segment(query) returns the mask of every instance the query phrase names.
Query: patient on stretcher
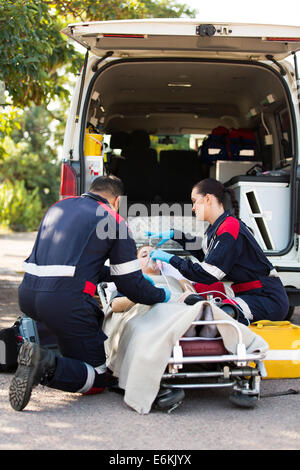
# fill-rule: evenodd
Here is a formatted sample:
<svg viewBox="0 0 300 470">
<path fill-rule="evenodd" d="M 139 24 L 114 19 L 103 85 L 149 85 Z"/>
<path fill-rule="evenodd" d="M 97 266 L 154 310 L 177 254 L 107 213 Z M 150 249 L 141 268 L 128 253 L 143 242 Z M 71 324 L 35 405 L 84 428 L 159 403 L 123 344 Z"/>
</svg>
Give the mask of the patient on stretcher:
<svg viewBox="0 0 300 470">
<path fill-rule="evenodd" d="M 148 245 L 144 245 L 138 249 L 137 255 L 143 274 L 150 277 L 157 287 L 161 287 L 162 283 L 168 287 L 173 286 L 171 300 L 174 299 L 174 287 L 176 284 L 176 301 L 181 302 L 189 295 L 196 292 L 193 287 L 193 283 L 186 279 L 174 268 L 170 265 L 163 263 L 158 263 L 150 259 L 150 253 L 153 249 L 153 247 Z M 126 297 L 116 291 L 113 295 L 113 300 L 111 300 L 111 308 L 114 313 L 118 313 L 125 312 L 132 308 L 135 304 Z M 183 294 L 178 296 L 178 293 Z"/>
<path fill-rule="evenodd" d="M 199 302 L 193 305 L 186 305 L 183 299 L 192 294 L 193 284 L 184 279 L 177 279 L 178 274 L 175 269 L 174 275 L 165 273 L 163 267 L 149 264 L 149 253 L 153 247 L 145 246 L 139 249 L 137 256 L 141 264 L 142 271 L 154 281 L 156 286 L 168 286 L 171 292 L 170 302 L 152 305 L 134 304 L 121 294 L 115 293 L 120 297 L 113 297 L 110 301 L 111 308 L 106 312 L 103 326 L 103 330 L 108 337 L 105 343 L 107 359 L 107 366 L 119 380 L 119 387 L 125 391 L 124 402 L 141 414 L 148 413 L 159 391 L 161 378 L 164 372 L 174 346 L 183 336 L 209 338 L 222 337 L 226 351 L 236 352 L 237 334 L 228 323 L 231 319 L 227 314 L 213 304 L 206 302 Z M 258 349 L 253 340 L 253 334 L 245 325 L 239 324 L 244 336 L 247 350 L 253 348 Z M 203 320 L 226 320 L 227 324 L 219 327 L 211 323 L 201 326 L 201 331 L 196 332 L 193 322 L 198 319 Z"/>
</svg>

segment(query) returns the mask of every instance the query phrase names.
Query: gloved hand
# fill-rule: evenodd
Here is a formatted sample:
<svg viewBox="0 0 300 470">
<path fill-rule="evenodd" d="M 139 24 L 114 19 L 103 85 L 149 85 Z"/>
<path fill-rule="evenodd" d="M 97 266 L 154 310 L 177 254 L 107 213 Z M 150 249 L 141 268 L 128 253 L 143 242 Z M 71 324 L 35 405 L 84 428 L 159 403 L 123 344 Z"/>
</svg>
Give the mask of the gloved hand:
<svg viewBox="0 0 300 470">
<path fill-rule="evenodd" d="M 173 238 L 174 234 L 174 230 L 172 229 L 170 230 L 169 230 L 161 232 L 156 232 L 146 231 L 144 232 L 146 236 L 153 238 L 159 238 L 163 239 L 155 246 L 160 246 L 164 243 Z"/>
<path fill-rule="evenodd" d="M 150 252 L 150 258 L 154 260 L 159 260 L 169 263 L 171 258 L 175 255 L 171 254 L 170 254 L 162 250 L 154 250 Z"/>
<path fill-rule="evenodd" d="M 146 274 L 143 274 L 144 278 L 148 281 L 154 286 L 155 284 L 152 278 Z"/>
<path fill-rule="evenodd" d="M 170 299 L 171 295 L 171 291 L 168 289 L 170 288 L 164 287 L 161 288 L 165 291 L 165 301 L 164 299 L 163 303 L 167 303 Z"/>
</svg>

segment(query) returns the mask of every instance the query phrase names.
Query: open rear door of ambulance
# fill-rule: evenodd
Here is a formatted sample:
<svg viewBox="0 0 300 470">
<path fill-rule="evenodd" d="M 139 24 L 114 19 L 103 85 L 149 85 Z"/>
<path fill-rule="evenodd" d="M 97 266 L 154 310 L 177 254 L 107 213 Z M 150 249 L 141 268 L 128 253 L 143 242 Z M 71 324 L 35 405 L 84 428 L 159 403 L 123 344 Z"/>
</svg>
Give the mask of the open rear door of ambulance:
<svg viewBox="0 0 300 470">
<path fill-rule="evenodd" d="M 102 57 L 109 51 L 114 51 L 114 55 L 119 57 L 176 56 L 183 54 L 188 57 L 219 58 L 232 58 L 248 60 L 265 60 L 267 55 L 271 56 L 277 61 L 281 60 L 300 49 L 300 27 L 296 26 L 231 23 L 217 23 L 202 22 L 198 19 L 147 19 L 145 20 L 125 20 L 71 24 L 66 28 L 62 32 L 98 56 Z"/>
</svg>

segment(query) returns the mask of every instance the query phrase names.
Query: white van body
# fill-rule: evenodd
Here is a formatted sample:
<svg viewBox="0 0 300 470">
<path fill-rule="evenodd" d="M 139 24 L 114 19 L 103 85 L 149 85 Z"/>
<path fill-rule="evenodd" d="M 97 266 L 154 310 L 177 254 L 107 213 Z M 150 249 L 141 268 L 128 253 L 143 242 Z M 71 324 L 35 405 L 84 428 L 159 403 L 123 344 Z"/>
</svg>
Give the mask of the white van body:
<svg viewBox="0 0 300 470">
<path fill-rule="evenodd" d="M 170 224 L 186 232 L 198 233 L 204 230 L 191 215 L 190 191 L 194 182 L 208 176 L 217 178 L 233 191 L 239 203 L 241 219 L 252 228 L 258 241 L 277 270 L 288 292 L 291 307 L 300 305 L 300 264 L 299 243 L 300 229 L 299 186 L 298 179 L 300 122 L 296 59 L 295 54 L 300 47 L 300 27 L 256 24 L 202 23 L 197 19 L 149 19 L 82 23 L 70 25 L 62 32 L 87 49 L 86 60 L 75 88 L 66 126 L 63 154 L 61 197 L 80 194 L 88 190 L 93 177 L 102 174 L 114 174 L 121 177 L 116 168 L 125 168 L 130 139 L 135 131 L 142 130 L 150 136 L 169 142 L 181 136 L 190 136 L 191 147 L 185 151 L 162 150 L 156 152 L 157 172 L 149 182 L 141 169 L 133 170 L 123 181 L 125 185 L 134 177 L 132 198 L 127 200 L 127 216 L 138 244 L 145 242 L 143 230 L 167 228 Z M 219 139 L 215 136 L 222 127 L 228 130 L 222 151 L 213 145 L 207 150 L 209 139 Z M 165 226 L 163 215 L 147 210 L 152 203 L 170 208 Z M 244 147 L 244 130 L 255 137 L 255 147 Z M 173 241 L 164 246 L 174 252 L 180 248 Z M 115 137 L 126 139 L 126 143 L 115 144 Z M 140 158 L 151 153 L 148 147 Z M 137 196 L 148 190 L 147 197 Z M 172 205 L 180 203 L 172 213 Z"/>
</svg>

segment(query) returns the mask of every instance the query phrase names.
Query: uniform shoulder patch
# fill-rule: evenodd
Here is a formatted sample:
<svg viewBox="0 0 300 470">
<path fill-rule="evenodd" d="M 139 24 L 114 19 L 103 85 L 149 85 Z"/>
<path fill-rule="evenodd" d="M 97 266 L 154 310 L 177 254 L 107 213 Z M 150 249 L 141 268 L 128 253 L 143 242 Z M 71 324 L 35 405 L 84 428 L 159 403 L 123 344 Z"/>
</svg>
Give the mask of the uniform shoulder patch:
<svg viewBox="0 0 300 470">
<path fill-rule="evenodd" d="M 236 241 L 237 238 L 239 233 L 239 229 L 240 225 L 238 220 L 234 217 L 230 216 L 225 219 L 225 220 L 220 226 L 218 230 L 217 231 L 217 236 L 219 236 L 224 233 L 228 233 L 232 235 Z"/>
</svg>

